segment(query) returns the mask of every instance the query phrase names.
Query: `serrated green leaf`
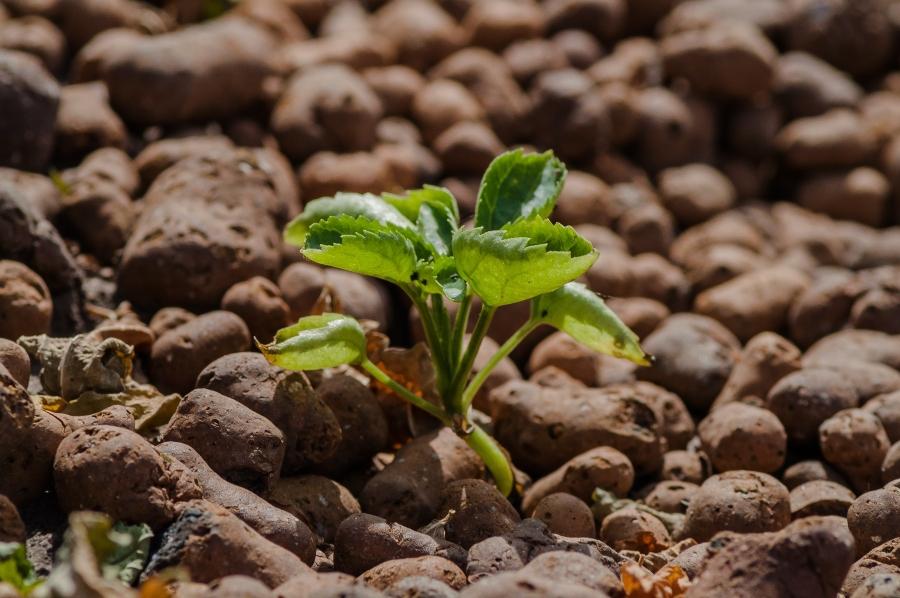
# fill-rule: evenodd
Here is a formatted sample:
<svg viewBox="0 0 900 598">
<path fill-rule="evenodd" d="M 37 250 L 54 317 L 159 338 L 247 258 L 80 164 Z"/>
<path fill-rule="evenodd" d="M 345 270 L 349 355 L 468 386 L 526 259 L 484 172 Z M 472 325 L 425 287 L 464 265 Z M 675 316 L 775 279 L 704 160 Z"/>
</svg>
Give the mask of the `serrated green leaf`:
<svg viewBox="0 0 900 598">
<path fill-rule="evenodd" d="M 458 272 L 487 305 L 498 306 L 519 302 L 554 290 L 584 273 L 598 256 L 589 243 L 570 227 L 552 223 L 544 218 L 533 217 L 509 225 L 500 230 L 484 231 L 480 228 L 461 231 L 454 237 L 453 248 Z"/>
<path fill-rule="evenodd" d="M 547 217 L 552 212 L 565 180 L 566 168 L 551 152 L 525 154 L 520 148 L 496 157 L 488 168 L 481 182 L 476 203 L 475 226 L 488 230 L 495 230 L 518 219 L 534 216 Z"/>
<path fill-rule="evenodd" d="M 288 243 L 298 247 L 303 247 L 310 228 L 314 224 L 331 217 L 345 215 L 355 217 L 363 217 L 383 225 L 391 225 L 403 229 L 414 230 L 413 222 L 402 214 L 401 212 L 378 196 L 373 194 L 345 193 L 338 193 L 333 197 L 325 197 L 316 199 L 307 203 L 302 213 L 292 220 L 284 230 L 284 240 Z"/>
<path fill-rule="evenodd" d="M 429 204 L 421 204 L 416 223 L 417 229 L 422 238 L 430 245 L 436 254 L 445 256 L 450 254 L 453 235 L 458 227 L 452 215 L 446 207 Z"/>
<path fill-rule="evenodd" d="M 295 371 L 316 370 L 348 364 L 358 364 L 366 355 L 366 341 L 365 334 L 358 322 L 353 317 L 332 313 L 326 313 L 321 315 L 304 317 L 295 324 L 278 331 L 272 343 L 264 345 L 257 342 L 257 346 L 269 362 L 276 366 Z"/>
<path fill-rule="evenodd" d="M 366 218 L 345 215 L 331 217 L 313 224 L 309 229 L 303 251 L 304 256 L 316 263 L 386 280 L 400 284 L 410 283 L 421 255 L 428 256 L 428 250 L 420 247 L 418 256 L 416 244 L 423 245 L 416 232 L 389 225 L 385 225 Z"/>
<path fill-rule="evenodd" d="M 466 284 L 457 271 L 454 258 L 450 256 L 438 256 L 433 260 L 420 262 L 417 271 L 417 282 L 427 294 L 442 294 L 452 301 L 460 302 L 466 294 Z"/>
<path fill-rule="evenodd" d="M 565 332 L 575 340 L 596 351 L 629 360 L 640 365 L 649 365 L 648 359 L 640 345 L 638 338 L 605 303 L 599 296 L 580 283 L 571 282 L 556 290 L 533 299 L 532 312 L 534 317 Z"/>
<path fill-rule="evenodd" d="M 0 582 L 5 582 L 24 594 L 29 592 L 43 582 L 36 574 L 31 563 L 27 557 L 25 545 L 18 543 L 0 542 Z"/>
<path fill-rule="evenodd" d="M 422 204 L 446 208 L 453 217 L 454 223 L 459 224 L 459 211 L 457 203 L 451 192 L 446 188 L 430 185 L 426 185 L 422 188 L 408 191 L 405 195 L 401 195 L 386 193 L 382 194 L 383 200 L 394 207 L 411 221 L 415 222 L 419 215 Z"/>
</svg>

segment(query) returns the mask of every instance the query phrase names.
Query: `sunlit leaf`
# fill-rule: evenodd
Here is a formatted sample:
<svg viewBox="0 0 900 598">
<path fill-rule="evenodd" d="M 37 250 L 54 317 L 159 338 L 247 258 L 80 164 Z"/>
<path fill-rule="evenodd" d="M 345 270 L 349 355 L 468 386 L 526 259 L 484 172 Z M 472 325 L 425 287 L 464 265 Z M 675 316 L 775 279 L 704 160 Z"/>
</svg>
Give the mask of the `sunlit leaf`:
<svg viewBox="0 0 900 598">
<path fill-rule="evenodd" d="M 315 370 L 358 363 L 365 357 L 366 345 L 365 333 L 355 318 L 339 314 L 326 313 L 318 316 L 309 316 L 302 318 L 295 324 L 278 331 L 272 343 L 264 345 L 257 342 L 259 348 L 268 361 L 277 366 L 291 370 Z"/>
<path fill-rule="evenodd" d="M 384 201 L 393 206 L 411 221 L 415 222 L 419 216 L 422 205 L 430 205 L 436 207 L 445 207 L 453 217 L 454 222 L 459 223 L 459 211 L 457 203 L 451 192 L 445 188 L 426 184 L 423 188 L 411 190 L 403 195 L 392 194 L 388 193 L 382 194 Z"/>
<path fill-rule="evenodd" d="M 549 216 L 562 189 L 567 169 L 551 152 L 525 154 L 520 148 L 503 154 L 493 160 L 483 178 L 478 193 L 475 218 L 475 226 L 491 231 L 520 218 L 526 218 L 536 215 L 544 217 Z"/>
<path fill-rule="evenodd" d="M 310 227 L 316 223 L 334 216 L 344 215 L 358 217 L 362 217 L 380 224 L 387 224 L 405 229 L 414 230 L 413 222 L 394 207 L 386 202 L 379 196 L 372 194 L 346 193 L 338 193 L 333 197 L 324 197 L 308 202 L 305 206 L 303 212 L 291 221 L 284 230 L 284 240 L 288 243 L 297 247 L 303 247 Z"/>
<path fill-rule="evenodd" d="M 437 255 L 449 255 L 451 251 L 452 239 L 457 226 L 449 210 L 444 207 L 427 204 L 423 204 L 420 209 L 416 224 L 419 234 L 434 250 Z"/>
<path fill-rule="evenodd" d="M 349 216 L 334 216 L 312 225 L 309 229 L 303 251 L 304 256 L 316 263 L 382 279 L 401 284 L 409 283 L 416 267 L 418 259 L 416 248 L 417 234 L 391 225 L 383 225 L 366 218 Z M 426 251 L 420 248 L 419 253 Z"/>
<path fill-rule="evenodd" d="M 638 338 L 605 303 L 602 298 L 580 283 L 571 282 L 556 290 L 533 299 L 532 313 L 542 321 L 563 331 L 579 342 L 596 351 L 632 361 L 641 365 L 650 365 L 647 356 L 641 348 Z"/>
<path fill-rule="evenodd" d="M 510 224 L 499 230 L 484 231 L 480 228 L 460 231 L 454 238 L 453 247 L 458 272 L 487 305 L 498 306 L 519 302 L 554 290 L 584 273 L 596 259 L 596 254 L 588 241 L 579 236 L 572 228 L 553 223 L 543 218 L 536 217 Z"/>
</svg>

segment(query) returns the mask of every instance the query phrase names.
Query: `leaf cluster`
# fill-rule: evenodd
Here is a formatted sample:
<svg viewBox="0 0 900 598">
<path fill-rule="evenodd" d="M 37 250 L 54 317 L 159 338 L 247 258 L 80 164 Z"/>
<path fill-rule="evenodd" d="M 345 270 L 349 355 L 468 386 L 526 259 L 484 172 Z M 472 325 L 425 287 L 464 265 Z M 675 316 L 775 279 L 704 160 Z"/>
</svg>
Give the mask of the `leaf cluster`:
<svg viewBox="0 0 900 598">
<path fill-rule="evenodd" d="M 408 295 L 420 313 L 443 405 L 423 404 L 392 386 L 397 393 L 452 426 L 470 442 L 481 445 L 486 463 L 499 462 L 488 436 L 473 432 L 467 418 L 472 399 L 489 371 L 536 327 L 544 324 L 556 327 L 592 349 L 644 364 L 648 363 L 636 337 L 595 293 L 575 281 L 597 260 L 597 252 L 575 229 L 548 220 L 564 184 L 566 168 L 551 152 L 527 154 L 517 149 L 496 157 L 481 180 L 472 227 L 462 226 L 457 201 L 447 189 L 430 185 L 401 194 L 342 193 L 309 201 L 303 212 L 286 227 L 284 238 L 312 262 L 378 278 L 397 285 Z M 273 342 L 259 347 L 272 363 L 293 370 L 319 369 L 344 364 L 359 365 L 384 384 L 390 384 L 390 377 L 371 363 L 366 354 L 366 337 L 358 322 L 347 316 L 329 313 L 302 318 L 297 324 L 279 331 Z M 497 307 L 531 300 L 532 314 L 528 322 L 504 344 L 470 384 L 469 379 L 477 352 Z M 467 345 L 462 342 L 468 326 L 470 307 L 477 296 L 482 307 Z M 460 303 L 455 319 L 451 320 L 444 301 Z"/>
</svg>

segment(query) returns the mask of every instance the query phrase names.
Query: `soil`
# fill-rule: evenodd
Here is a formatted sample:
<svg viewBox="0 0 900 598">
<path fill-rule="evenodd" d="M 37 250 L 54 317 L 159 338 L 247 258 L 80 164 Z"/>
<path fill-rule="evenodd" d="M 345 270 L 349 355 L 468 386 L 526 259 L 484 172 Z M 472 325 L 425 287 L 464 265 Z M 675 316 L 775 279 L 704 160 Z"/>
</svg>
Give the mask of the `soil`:
<svg viewBox="0 0 900 598">
<path fill-rule="evenodd" d="M 381 596 L 385 597 L 598 596 L 873 597 L 895 595 L 900 585 L 900 280 L 900 25 L 889 0 L 630 0 L 0 0 L 0 542 L 22 542 L 38 575 L 71 575 L 78 591 L 111 598 L 161 585 L 171 597 Z M 655 359 L 648 368 L 596 353 L 548 327 L 538 329 L 495 369 L 475 399 L 476 419 L 497 438 L 515 465 L 516 489 L 505 498 L 467 443 L 350 366 L 300 374 L 270 366 L 253 343 L 322 308 L 347 313 L 383 335 L 385 361 L 408 382 L 430 382 L 422 348 L 422 323 L 404 295 L 378 280 L 311 264 L 280 233 L 307 201 L 341 192 L 380 193 L 438 184 L 455 194 L 465 223 L 473 216 L 481 175 L 497 154 L 516 147 L 556 153 L 569 170 L 553 216 L 591 241 L 601 256 L 580 281 L 603 296 Z M 103 577 L 98 562 L 59 547 L 84 510 L 151 527 L 155 538 L 133 589 Z M 477 372 L 527 317 L 527 304 L 501 307 L 474 366 Z M 0 577 L 0 597 L 17 595 Z"/>
</svg>

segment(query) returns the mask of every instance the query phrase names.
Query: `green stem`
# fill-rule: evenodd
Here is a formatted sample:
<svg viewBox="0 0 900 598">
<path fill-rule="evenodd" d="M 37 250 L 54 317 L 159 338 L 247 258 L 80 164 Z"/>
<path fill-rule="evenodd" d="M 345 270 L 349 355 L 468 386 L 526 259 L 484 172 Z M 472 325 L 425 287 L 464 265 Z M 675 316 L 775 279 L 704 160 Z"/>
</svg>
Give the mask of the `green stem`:
<svg viewBox="0 0 900 598">
<path fill-rule="evenodd" d="M 429 413 L 444 423 L 444 425 L 451 426 L 452 422 L 446 415 L 440 407 L 429 402 L 423 398 L 416 395 L 392 379 L 387 374 L 368 359 L 364 359 L 361 363 L 362 368 L 374 378 L 389 388 L 394 392 L 415 406 Z"/>
<path fill-rule="evenodd" d="M 436 330 L 440 338 L 444 340 L 445 353 L 450 345 L 446 340 L 451 338 L 452 333 L 451 328 L 450 317 L 444 304 L 442 296 L 438 295 L 431 295 L 431 308 L 433 312 L 437 328 Z M 446 352 L 446 358 L 451 366 L 452 356 Z"/>
<path fill-rule="evenodd" d="M 487 379 L 492 370 L 520 344 L 541 322 L 533 319 L 530 319 L 521 327 L 505 342 L 499 348 L 485 365 L 477 374 L 466 388 L 462 396 L 461 404 L 463 413 L 467 413 L 478 391 Z"/>
<path fill-rule="evenodd" d="M 451 351 L 452 367 L 457 367 L 462 354 L 462 347 L 472 302 L 472 294 L 467 292 L 459 306 L 454 324 L 451 340 Z"/>
<path fill-rule="evenodd" d="M 440 345 L 440 349 L 443 353 L 444 365 L 445 371 L 437 376 L 437 385 L 442 398 L 447 395 L 449 389 L 448 385 L 452 383 L 454 362 L 455 358 L 450 352 L 451 346 L 445 341 L 451 337 L 451 326 L 449 316 L 443 302 L 442 296 L 436 295 L 431 295 L 431 308 L 434 316 L 436 341 Z"/>
<path fill-rule="evenodd" d="M 432 313 L 427 304 L 417 292 L 413 289 L 405 286 L 401 287 L 413 303 L 419 313 L 427 345 L 432 356 L 432 361 L 435 367 L 436 382 L 439 389 L 443 389 L 451 378 L 452 371 L 445 355 L 439 342 Z"/>
<path fill-rule="evenodd" d="M 481 457 L 494 479 L 496 485 L 504 496 L 508 496 L 512 490 L 514 482 L 513 470 L 505 454 L 495 440 L 477 425 L 473 425 L 472 430 L 463 437 L 467 444 Z"/>
<path fill-rule="evenodd" d="M 457 368 L 451 388 L 452 393 L 451 400 L 453 407 L 452 411 L 457 414 L 465 413 L 462 408 L 461 399 L 462 390 L 468 379 L 480 346 L 487 333 L 489 326 L 497 308 L 483 304 L 462 359 Z"/>
</svg>

